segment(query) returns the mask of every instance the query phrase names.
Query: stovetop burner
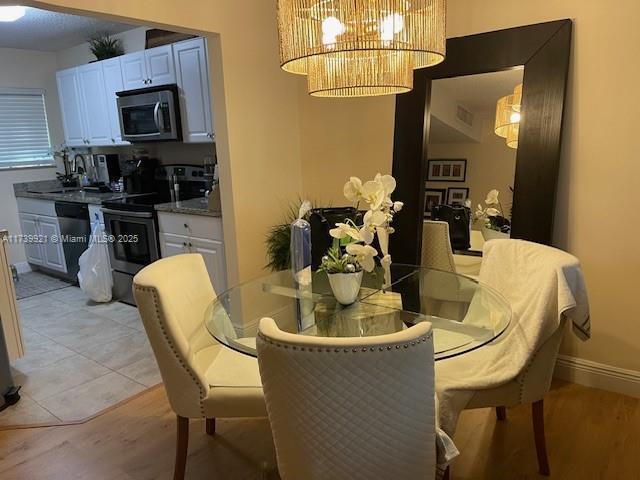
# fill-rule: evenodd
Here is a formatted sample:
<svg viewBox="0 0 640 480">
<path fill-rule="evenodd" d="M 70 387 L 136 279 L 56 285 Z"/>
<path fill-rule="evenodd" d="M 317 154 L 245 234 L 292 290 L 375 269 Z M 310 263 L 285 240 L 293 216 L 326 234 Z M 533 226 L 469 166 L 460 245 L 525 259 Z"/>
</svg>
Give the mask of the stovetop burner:
<svg viewBox="0 0 640 480">
<path fill-rule="evenodd" d="M 155 212 L 154 205 L 166 202 L 167 200 L 161 195 L 157 193 L 150 193 L 148 194 L 138 194 L 125 197 L 120 199 L 103 202 L 102 206 L 109 209 L 126 211 L 147 212 Z"/>
</svg>

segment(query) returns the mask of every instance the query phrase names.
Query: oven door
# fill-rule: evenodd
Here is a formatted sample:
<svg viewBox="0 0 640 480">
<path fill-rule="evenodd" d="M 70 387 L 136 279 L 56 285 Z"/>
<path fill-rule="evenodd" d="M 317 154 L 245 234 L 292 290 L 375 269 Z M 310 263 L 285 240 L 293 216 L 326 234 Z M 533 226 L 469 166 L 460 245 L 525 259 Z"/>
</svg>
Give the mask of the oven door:
<svg viewBox="0 0 640 480">
<path fill-rule="evenodd" d="M 110 236 L 108 245 L 111 265 L 114 270 L 134 275 L 145 266 L 159 259 L 159 252 L 157 236 L 156 223 L 152 213 L 148 212 L 125 212 L 103 208 L 106 233 Z"/>
<path fill-rule="evenodd" d="M 177 107 L 173 93 L 167 90 L 120 97 L 117 100 L 122 139 L 132 142 L 166 140 L 179 140 L 177 121 Z"/>
</svg>

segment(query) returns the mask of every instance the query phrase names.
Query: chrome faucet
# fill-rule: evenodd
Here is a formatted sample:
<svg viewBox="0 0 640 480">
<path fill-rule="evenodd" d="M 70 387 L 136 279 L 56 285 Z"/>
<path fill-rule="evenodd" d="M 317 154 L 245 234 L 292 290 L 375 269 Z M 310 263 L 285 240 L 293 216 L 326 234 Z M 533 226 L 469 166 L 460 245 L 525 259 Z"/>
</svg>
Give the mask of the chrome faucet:
<svg viewBox="0 0 640 480">
<path fill-rule="evenodd" d="M 73 159 L 72 164 L 72 173 L 87 173 L 86 162 L 84 155 L 80 154 L 76 154 Z M 78 172 L 78 157 L 81 159 L 82 163 L 82 172 Z"/>
</svg>

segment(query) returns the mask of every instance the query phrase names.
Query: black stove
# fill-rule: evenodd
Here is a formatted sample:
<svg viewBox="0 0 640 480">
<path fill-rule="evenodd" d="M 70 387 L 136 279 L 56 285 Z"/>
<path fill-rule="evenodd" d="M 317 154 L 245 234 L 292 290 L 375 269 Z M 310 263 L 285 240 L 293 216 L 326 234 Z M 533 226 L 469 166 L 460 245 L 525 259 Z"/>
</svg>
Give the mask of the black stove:
<svg viewBox="0 0 640 480">
<path fill-rule="evenodd" d="M 146 194 L 136 194 L 124 197 L 120 199 L 112 200 L 103 202 L 102 206 L 104 208 L 126 212 L 128 211 L 135 212 L 155 212 L 154 206 L 158 204 L 168 202 L 169 200 L 166 196 L 158 193 L 148 193 Z"/>
</svg>

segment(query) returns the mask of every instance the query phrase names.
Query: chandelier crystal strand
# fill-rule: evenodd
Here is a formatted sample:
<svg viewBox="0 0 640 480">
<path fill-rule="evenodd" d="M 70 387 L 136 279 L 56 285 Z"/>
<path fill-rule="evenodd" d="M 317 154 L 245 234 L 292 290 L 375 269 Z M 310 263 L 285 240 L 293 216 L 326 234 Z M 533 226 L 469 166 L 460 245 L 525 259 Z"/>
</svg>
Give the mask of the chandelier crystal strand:
<svg viewBox="0 0 640 480">
<path fill-rule="evenodd" d="M 278 20 L 281 66 L 286 72 L 308 75 L 308 87 L 310 95 L 337 97 L 383 95 L 407 92 L 413 88 L 413 70 L 434 65 L 444 60 L 446 43 L 446 0 L 278 0 Z"/>
</svg>

